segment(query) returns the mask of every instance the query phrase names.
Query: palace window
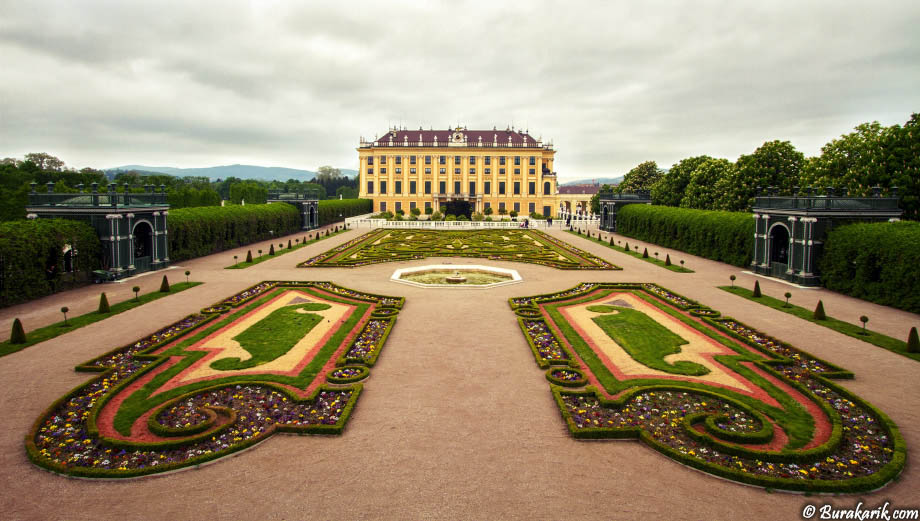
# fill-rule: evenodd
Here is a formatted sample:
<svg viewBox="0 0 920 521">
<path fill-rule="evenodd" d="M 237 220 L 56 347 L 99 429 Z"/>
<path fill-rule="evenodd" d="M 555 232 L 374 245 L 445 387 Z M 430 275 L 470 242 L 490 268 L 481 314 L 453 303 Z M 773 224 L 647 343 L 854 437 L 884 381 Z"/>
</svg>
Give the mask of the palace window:
<svg viewBox="0 0 920 521">
<path fill-rule="evenodd" d="M 516 195 L 520 195 L 520 182 L 514 182 L 513 187 L 514 185 L 514 190 L 513 194 Z"/>
<path fill-rule="evenodd" d="M 521 160 L 520 156 L 515 156 L 514 160 L 514 164 L 515 166 L 519 166 L 521 163 L 520 158 Z"/>
<path fill-rule="evenodd" d="M 395 161 L 396 165 L 401 165 L 402 160 L 402 156 L 395 156 Z"/>
<path fill-rule="evenodd" d="M 483 189 L 484 194 L 489 195 L 491 194 L 491 182 L 489 181 L 485 181 L 484 184 L 484 191 Z"/>
<path fill-rule="evenodd" d="M 528 185 L 528 194 L 531 195 L 535 195 L 536 193 L 536 183 L 534 182 L 529 182 Z"/>
<path fill-rule="evenodd" d="M 373 194 L 374 192 L 374 182 L 372 181 L 367 181 L 367 194 Z"/>
<path fill-rule="evenodd" d="M 536 157 L 534 156 L 530 156 L 529 161 L 529 165 L 534 166 L 536 162 Z"/>
<path fill-rule="evenodd" d="M 380 194 L 386 194 L 387 192 L 387 182 L 385 181 L 380 181 Z"/>
<path fill-rule="evenodd" d="M 426 165 L 430 165 L 431 163 L 431 156 L 429 155 L 430 156 L 425 156 L 425 163 Z"/>
<path fill-rule="evenodd" d="M 439 157 L 439 164 L 444 165 L 446 164 L 446 156 L 442 156 L 444 155 L 440 156 Z"/>
<path fill-rule="evenodd" d="M 387 172 L 386 167 L 381 167 L 380 170 L 380 174 L 386 174 Z"/>
<path fill-rule="evenodd" d="M 369 175 L 373 175 L 374 173 L 374 169 L 371 167 L 370 166 L 367 170 L 367 174 Z"/>
<path fill-rule="evenodd" d="M 409 188 L 409 193 L 412 194 L 416 194 L 417 188 L 417 182 L 415 181 L 410 181 Z"/>
<path fill-rule="evenodd" d="M 453 193 L 457 194 L 461 193 L 461 182 L 459 181 L 455 181 L 454 184 L 454 191 Z"/>
<path fill-rule="evenodd" d="M 499 205 L 499 211 L 500 213 L 504 211 L 505 211 L 506 207 L 504 202 L 500 202 Z"/>
<path fill-rule="evenodd" d="M 469 170 L 469 174 L 471 175 L 475 175 L 475 168 L 470 168 Z"/>
<path fill-rule="evenodd" d="M 415 165 L 416 163 L 416 156 L 409 156 L 410 161 L 410 165 Z"/>
<path fill-rule="evenodd" d="M 532 214 L 533 213 L 535 212 L 535 203 L 531 202 L 530 204 L 529 202 L 529 207 L 528 212 Z"/>
<path fill-rule="evenodd" d="M 460 164 L 461 162 L 461 156 L 457 155 L 459 156 L 455 156 L 454 161 L 455 164 Z"/>
<path fill-rule="evenodd" d="M 424 193 L 427 194 L 431 194 L 431 181 L 425 181 L 424 184 Z"/>
<path fill-rule="evenodd" d="M 460 175 L 461 173 L 461 169 L 459 168 L 455 168 L 454 173 L 456 175 Z"/>
<path fill-rule="evenodd" d="M 416 168 L 412 167 L 411 169 L 410 167 L 410 174 L 415 174 L 417 173 Z"/>
<path fill-rule="evenodd" d="M 425 174 L 431 174 L 431 169 L 430 167 L 426 167 L 425 170 Z"/>
<path fill-rule="evenodd" d="M 476 163 L 476 157 L 474 156 L 470 156 L 469 159 L 469 164 L 471 165 L 475 165 Z"/>
<path fill-rule="evenodd" d="M 505 156 L 501 156 L 500 158 L 499 156 L 499 164 L 501 165 L 505 165 L 506 163 L 506 158 Z"/>
<path fill-rule="evenodd" d="M 514 205 L 514 211 L 519 213 L 520 211 L 520 204 L 519 202 L 515 202 Z"/>
<path fill-rule="evenodd" d="M 402 181 L 398 181 L 393 182 L 395 183 L 394 189 L 395 187 L 394 193 L 397 194 L 401 194 L 402 192 Z"/>
<path fill-rule="evenodd" d="M 489 156 L 485 156 L 484 159 L 484 164 L 487 166 L 491 164 L 491 157 Z"/>
<path fill-rule="evenodd" d="M 472 196 L 476 194 L 476 185 L 475 181 L 470 181 L 469 184 L 469 195 Z"/>
<path fill-rule="evenodd" d="M 397 211 L 401 210 L 401 202 L 397 201 L 396 203 L 395 201 L 395 210 Z"/>
<path fill-rule="evenodd" d="M 386 201 L 381 201 L 379 211 L 381 212 L 385 212 L 386 210 Z"/>
<path fill-rule="evenodd" d="M 368 156 L 367 159 L 367 165 L 372 165 L 374 164 L 374 160 L 373 156 Z"/>
<path fill-rule="evenodd" d="M 505 168 L 500 168 L 499 171 L 499 175 L 503 175 L 507 172 L 505 172 Z"/>
<path fill-rule="evenodd" d="M 515 168 L 514 170 L 514 174 L 516 175 L 520 175 L 520 168 Z"/>
<path fill-rule="evenodd" d="M 535 170 L 534 168 L 530 168 L 529 171 L 529 175 L 535 175 Z"/>
<path fill-rule="evenodd" d="M 416 208 L 416 202 L 414 201 L 412 201 L 408 204 L 410 204 L 410 210 Z"/>
<path fill-rule="evenodd" d="M 379 163 L 384 164 L 386 164 L 386 156 L 380 156 L 379 159 Z"/>
<path fill-rule="evenodd" d="M 544 182 L 543 186 L 544 190 L 543 189 L 544 195 L 551 195 L 551 183 L 547 181 L 548 182 Z"/>
<path fill-rule="evenodd" d="M 499 191 L 499 195 L 505 195 L 506 191 L 505 181 L 500 181 L 498 187 Z"/>
<path fill-rule="evenodd" d="M 396 167 L 395 169 L 395 173 L 397 174 L 401 174 L 402 170 L 401 171 L 401 167 Z"/>
<path fill-rule="evenodd" d="M 442 194 L 446 193 L 446 182 L 444 181 L 440 181 L 439 184 L 439 193 Z"/>
<path fill-rule="evenodd" d="M 490 175 L 491 173 L 491 168 L 485 168 L 484 171 L 485 175 Z"/>
<path fill-rule="evenodd" d="M 446 173 L 446 168 L 441 168 L 440 167 L 439 172 L 441 175 L 445 175 Z"/>
</svg>

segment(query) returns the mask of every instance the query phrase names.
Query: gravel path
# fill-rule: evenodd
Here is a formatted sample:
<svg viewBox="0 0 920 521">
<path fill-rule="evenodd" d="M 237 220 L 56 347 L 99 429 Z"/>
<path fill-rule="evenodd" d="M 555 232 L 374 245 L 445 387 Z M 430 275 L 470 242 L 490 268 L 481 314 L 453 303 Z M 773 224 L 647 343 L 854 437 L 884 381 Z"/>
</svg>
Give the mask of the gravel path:
<svg viewBox="0 0 920 521">
<path fill-rule="evenodd" d="M 558 230 L 552 234 L 623 267 L 624 271 L 562 271 L 529 264 L 480 260 L 476 263 L 518 269 L 525 282 L 489 290 L 416 288 L 388 281 L 395 268 L 431 264 L 470 264 L 470 259 L 435 258 L 399 264 L 379 264 L 356 269 L 330 268 L 296 269 L 295 264 L 367 231 L 351 231 L 245 270 L 222 270 L 249 249 L 267 249 L 268 242 L 185 262 L 166 272 L 174 283 L 184 279 L 183 271 L 206 283 L 0 359 L 0 412 L 7 428 L 0 434 L 0 519 L 169 519 L 472 519 L 800 519 L 803 505 L 828 503 L 853 508 L 859 500 L 868 508 L 890 501 L 893 507 L 920 507 L 916 449 L 920 444 L 920 363 L 718 290 L 736 273 L 736 284 L 751 288 L 756 278 L 737 268 L 650 245 L 649 252 L 670 253 L 674 263 L 684 258 L 694 274 L 677 274 Z M 583 281 L 654 281 L 854 372 L 857 378 L 844 384 L 888 414 L 899 426 L 911 452 L 901 478 L 875 494 L 834 498 L 772 493 L 719 479 L 682 466 L 635 441 L 583 442 L 570 438 L 543 377 L 507 303 L 508 298 L 568 289 Z M 107 482 L 70 479 L 44 472 L 27 461 L 22 440 L 36 418 L 53 401 L 91 376 L 72 371 L 75 365 L 142 336 L 264 279 L 327 280 L 358 290 L 407 297 L 407 302 L 342 437 L 305 437 L 278 434 L 249 451 L 194 470 L 138 480 Z M 131 286 L 140 284 L 143 293 L 159 288 L 162 271 L 126 282 L 81 288 L 0 311 L 0 338 L 7 339 L 13 318 L 20 317 L 28 330 L 60 320 L 59 307 L 69 305 L 72 317 L 95 309 L 104 288 L 111 304 L 132 297 Z M 812 308 L 820 297 L 829 315 L 856 323 L 861 314 L 869 315 L 871 328 L 904 339 L 911 325 L 920 326 L 920 316 L 860 301 L 820 289 L 799 289 L 759 277 L 764 293 L 775 296 L 791 290 L 794 303 Z"/>
</svg>

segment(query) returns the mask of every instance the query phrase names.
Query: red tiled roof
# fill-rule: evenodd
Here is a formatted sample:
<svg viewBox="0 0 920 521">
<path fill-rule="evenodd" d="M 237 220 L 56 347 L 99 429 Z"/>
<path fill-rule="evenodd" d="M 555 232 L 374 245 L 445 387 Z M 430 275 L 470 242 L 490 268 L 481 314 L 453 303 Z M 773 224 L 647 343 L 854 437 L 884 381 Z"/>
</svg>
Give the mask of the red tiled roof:
<svg viewBox="0 0 920 521">
<path fill-rule="evenodd" d="M 478 143 L 480 136 L 485 144 L 496 142 L 503 145 L 507 145 L 510 136 L 511 143 L 517 145 L 523 144 L 525 136 L 529 145 L 536 146 L 537 140 L 527 133 L 508 129 L 504 130 L 500 129 L 482 130 L 451 129 L 449 130 L 391 130 L 377 137 L 376 141 L 382 144 L 389 142 L 391 135 L 394 143 L 403 143 L 407 138 L 410 143 L 417 144 L 420 140 L 424 143 L 433 142 L 437 138 L 438 143 L 446 143 L 450 142 L 455 132 L 460 132 L 466 137 L 467 143 L 473 144 Z"/>
<path fill-rule="evenodd" d="M 590 194 L 592 195 L 598 193 L 600 186 L 593 184 L 588 184 L 584 185 L 558 186 L 558 194 Z"/>
</svg>

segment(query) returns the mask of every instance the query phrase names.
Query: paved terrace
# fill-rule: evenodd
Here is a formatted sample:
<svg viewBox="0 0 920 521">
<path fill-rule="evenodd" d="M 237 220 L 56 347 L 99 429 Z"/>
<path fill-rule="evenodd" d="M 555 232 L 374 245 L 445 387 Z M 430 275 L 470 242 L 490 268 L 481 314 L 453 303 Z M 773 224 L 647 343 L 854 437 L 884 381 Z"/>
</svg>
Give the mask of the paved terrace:
<svg viewBox="0 0 920 521">
<path fill-rule="evenodd" d="M 0 408 L 5 428 L 0 435 L 0 517 L 7 519 L 167 519 L 472 519 L 800 519 L 805 503 L 830 503 L 853 508 L 860 499 L 870 508 L 890 500 L 894 507 L 918 507 L 920 428 L 920 363 L 718 290 L 736 273 L 737 284 L 752 288 L 755 278 L 736 268 L 648 244 L 649 252 L 670 253 L 673 262 L 683 259 L 696 274 L 674 273 L 558 230 L 550 233 L 625 268 L 621 271 L 562 271 L 529 264 L 480 260 L 476 263 L 517 269 L 524 283 L 482 291 L 423 289 L 389 282 L 395 268 L 428 264 L 469 263 L 470 259 L 437 258 L 357 268 L 296 269 L 297 263 L 368 231 L 350 231 L 244 270 L 223 271 L 236 255 L 245 259 L 246 250 L 268 249 L 268 242 L 181 263 L 181 268 L 148 274 L 122 283 L 89 286 L 0 311 L 0 338 L 7 339 L 13 317 L 20 317 L 28 330 L 58 321 L 64 304 L 72 317 L 96 309 L 99 291 L 106 291 L 112 303 L 133 297 L 131 286 L 140 285 L 143 293 L 158 289 L 162 273 L 178 283 L 187 268 L 201 285 L 0 359 Z M 857 378 L 842 383 L 886 413 L 898 424 L 909 448 L 909 461 L 900 479 L 874 494 L 836 498 L 773 493 L 727 481 L 687 468 L 635 441 L 582 442 L 570 438 L 544 379 L 507 303 L 506 298 L 565 290 L 583 281 L 650 281 L 681 293 L 854 372 Z M 404 296 L 408 299 L 343 436 L 337 437 L 275 435 L 254 449 L 195 470 L 131 481 L 90 481 L 65 478 L 41 470 L 27 461 L 22 439 L 41 412 L 56 399 L 94 375 L 72 371 L 77 364 L 136 339 L 220 299 L 267 279 L 330 280 L 357 290 Z M 811 308 L 822 298 L 829 315 L 856 323 L 861 314 L 869 315 L 871 328 L 903 339 L 920 316 L 860 301 L 821 289 L 800 289 L 759 277 L 764 293 L 775 296 L 791 290 L 793 303 Z"/>
</svg>

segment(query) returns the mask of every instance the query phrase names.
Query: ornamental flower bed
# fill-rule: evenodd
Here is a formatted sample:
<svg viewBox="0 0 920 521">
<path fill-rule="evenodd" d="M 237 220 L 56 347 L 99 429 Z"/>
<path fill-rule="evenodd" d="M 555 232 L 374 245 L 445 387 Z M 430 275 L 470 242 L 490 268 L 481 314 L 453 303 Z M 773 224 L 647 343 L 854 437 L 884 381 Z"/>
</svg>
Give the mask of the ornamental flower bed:
<svg viewBox="0 0 920 521">
<path fill-rule="evenodd" d="M 511 308 L 539 305 L 544 319 L 518 319 L 541 367 L 548 367 L 554 355 L 570 354 L 569 367 L 549 367 L 546 376 L 571 434 L 577 438 L 636 438 L 679 462 L 731 480 L 767 487 L 812 492 L 853 493 L 877 489 L 898 476 L 906 460 L 906 446 L 896 426 L 881 412 L 829 379 L 846 378 L 852 374 L 752 328 L 654 284 L 584 284 L 561 293 L 510 299 Z M 631 312 L 660 313 L 680 320 L 682 327 L 704 332 L 725 363 L 713 360 L 706 375 L 715 379 L 720 372 L 734 372 L 733 378 L 744 379 L 754 392 L 740 393 L 727 386 L 715 386 L 694 375 L 667 374 L 666 380 L 653 371 L 609 375 L 623 355 L 608 351 L 600 357 L 589 329 L 574 330 L 565 317 L 577 317 L 580 309 L 595 310 L 593 316 L 601 316 L 617 306 L 630 306 Z M 713 340 L 726 335 L 739 340 L 731 349 Z M 583 391 L 565 390 L 564 386 L 582 386 L 590 382 L 592 386 Z M 766 404 L 775 400 L 783 404 L 782 412 Z M 732 358 L 748 364 L 728 364 Z M 637 292 L 652 296 L 626 297 Z M 537 346 L 547 346 L 545 357 Z M 630 342 L 628 335 L 619 341 Z"/>
<path fill-rule="evenodd" d="M 561 269 L 621 269 L 606 261 L 541 232 L 534 230 L 516 230 L 512 229 L 467 231 L 399 230 L 380 229 L 364 235 L 318 255 L 298 265 L 302 267 L 330 266 L 355 267 L 384 262 L 415 260 L 433 256 L 466 257 L 533 263 Z"/>
<path fill-rule="evenodd" d="M 270 281 L 259 284 L 208 308 L 216 313 L 192 315 L 157 332 L 82 365 L 79 369 L 104 372 L 51 405 L 36 422 L 26 442 L 27 455 L 34 463 L 54 472 L 73 476 L 106 478 L 133 477 L 189 467 L 242 450 L 279 431 L 309 434 L 338 434 L 343 430 L 362 388 L 355 382 L 370 375 L 366 366 L 334 368 L 325 361 L 352 351 L 365 353 L 370 366 L 381 350 L 396 316 L 373 321 L 365 317 L 384 302 L 397 312 L 404 299 L 357 292 L 328 283 Z M 351 304 L 352 313 L 342 317 L 339 332 L 331 329 L 319 351 L 308 350 L 314 358 L 304 370 L 291 376 L 211 371 L 214 376 L 187 383 L 180 378 L 176 384 L 163 386 L 187 369 L 192 361 L 185 350 L 246 318 L 254 309 L 269 305 L 294 306 L 325 300 Z M 176 371 L 170 378 L 155 385 L 162 391 L 146 410 L 126 410 L 128 401 L 118 402 L 114 400 L 146 392 L 143 378 L 174 362 Z M 361 331 L 351 343 L 345 325 Z M 231 314 L 218 315 L 225 306 L 240 307 Z M 130 423 L 119 427 L 119 415 L 128 414 Z M 325 387 L 326 377 L 338 387 Z M 290 288 L 303 292 L 291 298 Z M 104 413 L 109 406 L 115 415 Z M 265 380 L 253 382 L 253 375 Z M 319 374 L 308 368 L 317 367 Z"/>
</svg>

